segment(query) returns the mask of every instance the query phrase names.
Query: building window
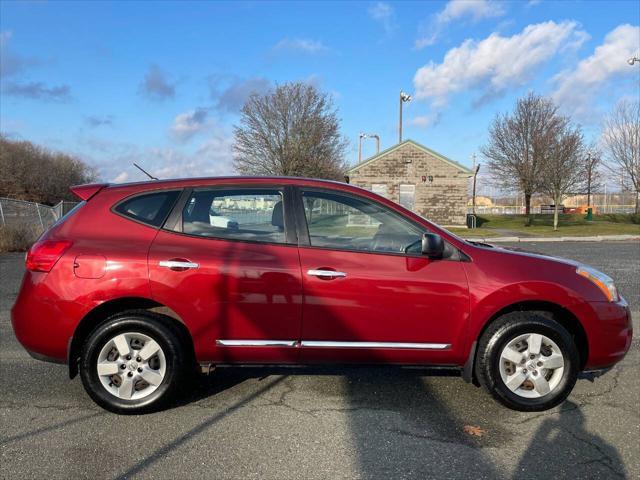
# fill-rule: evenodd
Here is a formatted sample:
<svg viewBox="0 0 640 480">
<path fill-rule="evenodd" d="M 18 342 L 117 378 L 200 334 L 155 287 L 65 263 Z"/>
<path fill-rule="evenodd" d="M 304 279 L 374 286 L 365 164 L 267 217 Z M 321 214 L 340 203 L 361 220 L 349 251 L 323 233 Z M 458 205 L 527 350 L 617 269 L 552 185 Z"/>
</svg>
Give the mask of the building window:
<svg viewBox="0 0 640 480">
<path fill-rule="evenodd" d="M 407 184 L 401 184 L 399 187 L 399 203 L 406 208 L 410 210 L 414 210 L 415 206 L 415 185 Z"/>
<path fill-rule="evenodd" d="M 388 191 L 387 184 L 372 184 L 371 187 L 371 191 L 374 193 L 382 196 L 388 198 Z"/>
</svg>

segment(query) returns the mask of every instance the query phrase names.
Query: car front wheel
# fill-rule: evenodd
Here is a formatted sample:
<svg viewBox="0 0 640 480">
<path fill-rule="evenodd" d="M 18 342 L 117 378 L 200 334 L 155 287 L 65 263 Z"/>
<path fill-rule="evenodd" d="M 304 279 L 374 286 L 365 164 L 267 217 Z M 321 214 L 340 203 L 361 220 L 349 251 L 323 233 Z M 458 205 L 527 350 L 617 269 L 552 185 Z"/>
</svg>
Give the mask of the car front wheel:
<svg viewBox="0 0 640 480">
<path fill-rule="evenodd" d="M 177 390 L 181 375 L 184 370 L 183 350 L 176 332 L 160 317 L 144 312 L 123 313 L 111 318 L 94 330 L 87 339 L 81 355 L 80 364 L 80 372 L 84 388 L 94 401 L 107 410 L 117 413 L 143 413 L 161 408 L 172 399 Z"/>
<path fill-rule="evenodd" d="M 539 313 L 531 312 L 512 312 L 501 317 L 491 324 L 479 341 L 476 374 L 481 384 L 500 402 L 513 409 L 523 411 L 542 411 L 553 407 L 564 401 L 575 385 L 579 368 L 579 358 L 576 346 L 571 335 L 561 324 Z"/>
</svg>

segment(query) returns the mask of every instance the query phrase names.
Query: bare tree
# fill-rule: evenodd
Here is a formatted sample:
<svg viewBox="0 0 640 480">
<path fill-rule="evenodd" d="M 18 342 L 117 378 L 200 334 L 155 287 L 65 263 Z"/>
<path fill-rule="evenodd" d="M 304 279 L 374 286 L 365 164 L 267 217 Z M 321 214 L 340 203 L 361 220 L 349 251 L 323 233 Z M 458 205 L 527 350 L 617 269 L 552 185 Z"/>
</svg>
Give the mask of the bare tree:
<svg viewBox="0 0 640 480">
<path fill-rule="evenodd" d="M 288 83 L 277 87 L 274 91 L 262 96 L 255 94 L 251 95 L 242 109 L 240 124 L 234 128 L 234 166 L 240 173 L 254 175 L 271 175 L 302 176 L 342 180 L 346 169 L 344 155 L 347 143 L 340 133 L 340 122 L 330 97 L 313 86 L 303 83 Z"/>
<path fill-rule="evenodd" d="M 51 151 L 27 141 L 14 141 L 4 137 L 0 137 L 0 192 L 0 196 L 51 204 L 67 199 L 73 199 L 73 195 L 69 191 L 69 186 L 90 182 L 96 178 L 96 172 L 80 159 L 63 153 Z"/>
<path fill-rule="evenodd" d="M 541 190 L 552 198 L 554 203 L 554 216 L 553 227 L 554 231 L 558 229 L 559 206 L 567 193 L 578 191 L 584 183 L 584 163 L 583 138 L 580 128 L 572 126 L 567 117 L 556 117 L 556 127 L 552 137 L 548 138 L 547 153 L 544 158 L 541 174 Z"/>
<path fill-rule="evenodd" d="M 629 179 L 632 187 L 636 194 L 635 213 L 639 213 L 640 193 L 640 102 L 623 100 L 619 102 L 610 114 L 606 117 L 601 139 L 610 168 L 621 176 Z"/>
<path fill-rule="evenodd" d="M 523 192 L 526 206 L 525 213 L 530 215 L 531 196 L 541 190 L 541 174 L 545 158 L 549 156 L 550 141 L 559 125 L 556 106 L 546 98 L 531 93 L 525 97 L 518 100 L 514 112 L 510 114 L 497 115 L 490 127 L 488 144 L 480 150 L 487 159 L 487 165 L 495 182 L 501 187 L 507 190 L 515 190 Z"/>
</svg>

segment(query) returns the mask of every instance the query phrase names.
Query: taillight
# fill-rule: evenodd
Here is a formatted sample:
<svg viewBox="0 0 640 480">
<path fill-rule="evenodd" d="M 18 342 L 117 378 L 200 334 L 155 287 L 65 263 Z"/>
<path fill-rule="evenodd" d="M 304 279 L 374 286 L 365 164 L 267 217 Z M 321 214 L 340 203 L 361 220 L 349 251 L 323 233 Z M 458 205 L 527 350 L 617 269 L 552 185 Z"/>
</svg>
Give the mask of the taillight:
<svg viewBox="0 0 640 480">
<path fill-rule="evenodd" d="M 25 262 L 27 270 L 43 272 L 49 272 L 65 252 L 72 245 L 72 241 L 62 240 L 43 240 L 34 244 L 27 253 Z"/>
</svg>

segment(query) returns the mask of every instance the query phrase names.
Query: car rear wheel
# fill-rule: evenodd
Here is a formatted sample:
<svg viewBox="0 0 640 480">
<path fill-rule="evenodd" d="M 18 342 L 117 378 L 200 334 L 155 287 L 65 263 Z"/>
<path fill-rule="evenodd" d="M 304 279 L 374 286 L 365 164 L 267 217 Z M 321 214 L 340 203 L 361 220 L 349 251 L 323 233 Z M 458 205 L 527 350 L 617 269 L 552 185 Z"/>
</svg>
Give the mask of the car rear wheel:
<svg viewBox="0 0 640 480">
<path fill-rule="evenodd" d="M 80 372 L 84 388 L 94 401 L 107 410 L 117 413 L 143 413 L 161 408 L 171 400 L 175 394 L 184 371 L 184 349 L 179 340 L 179 336 L 163 317 L 145 312 L 135 312 L 116 315 L 102 324 L 91 333 L 83 348 L 80 361 Z"/>
<path fill-rule="evenodd" d="M 476 364 L 476 372 L 478 380 L 498 401 L 513 409 L 523 411 L 542 411 L 553 407 L 564 401 L 575 385 L 579 368 L 579 355 L 575 344 L 571 335 L 562 325 L 540 313 L 532 312 L 512 312 L 501 317 L 491 324 L 480 339 Z"/>
</svg>

